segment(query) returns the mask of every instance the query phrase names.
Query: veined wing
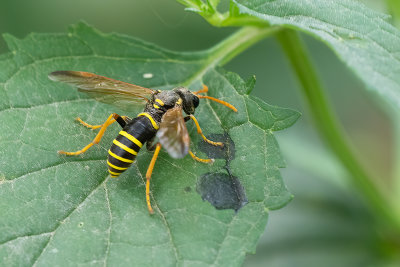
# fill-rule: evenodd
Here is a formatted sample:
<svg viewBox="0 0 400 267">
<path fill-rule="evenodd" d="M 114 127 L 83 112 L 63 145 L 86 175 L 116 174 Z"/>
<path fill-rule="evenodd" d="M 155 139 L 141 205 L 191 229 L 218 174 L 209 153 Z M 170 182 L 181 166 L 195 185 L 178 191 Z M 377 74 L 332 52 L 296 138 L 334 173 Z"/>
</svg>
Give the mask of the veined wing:
<svg viewBox="0 0 400 267">
<path fill-rule="evenodd" d="M 176 158 L 181 158 L 185 156 L 189 151 L 190 139 L 182 113 L 182 106 L 176 106 L 173 108 L 168 110 L 163 116 L 157 135 L 162 146 L 164 147 L 171 157 Z"/>
<path fill-rule="evenodd" d="M 149 97 L 157 91 L 151 89 L 128 83 L 116 80 L 102 76 L 87 72 L 75 71 L 56 71 L 49 74 L 49 79 L 74 85 L 81 91 L 86 93 L 93 98 L 99 101 L 114 105 L 123 108 L 128 108 L 131 104 L 145 103 L 149 101 Z"/>
</svg>

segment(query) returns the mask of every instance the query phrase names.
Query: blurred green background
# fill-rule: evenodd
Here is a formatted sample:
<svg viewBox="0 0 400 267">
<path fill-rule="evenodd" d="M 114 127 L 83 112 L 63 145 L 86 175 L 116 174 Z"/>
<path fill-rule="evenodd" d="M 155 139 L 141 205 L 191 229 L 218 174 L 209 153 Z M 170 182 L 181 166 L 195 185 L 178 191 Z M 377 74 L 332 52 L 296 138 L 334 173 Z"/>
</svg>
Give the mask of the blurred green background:
<svg viewBox="0 0 400 267">
<path fill-rule="evenodd" d="M 364 207 L 356 191 L 347 183 L 346 172 L 326 148 L 314 129 L 307 110 L 297 89 L 298 84 L 278 43 L 273 37 L 259 43 L 242 54 L 225 66 L 227 70 L 237 72 L 244 79 L 256 74 L 257 82 L 253 94 L 260 97 L 270 104 L 296 109 L 303 113 L 301 119 L 292 127 L 276 135 L 288 165 L 282 172 L 284 180 L 295 197 L 288 206 L 278 211 L 272 211 L 267 228 L 257 248 L 257 254 L 248 256 L 244 266 L 343 266 L 355 266 L 376 265 L 383 262 L 383 255 L 388 251 L 381 247 L 378 234 L 373 231 L 370 216 Z M 60 1 L 44 0 L 27 1 L 15 0 L 0 0 L 0 32 L 14 35 L 21 38 L 32 32 L 65 32 L 70 24 L 83 20 L 104 32 L 117 32 L 134 36 L 172 50 L 189 51 L 206 49 L 212 46 L 236 30 L 232 28 L 219 29 L 211 26 L 198 15 L 184 11 L 182 6 L 174 1 L 150 0 L 145 1 L 111 0 Z M 380 178 L 389 177 L 393 166 L 392 157 L 392 130 L 387 117 L 380 109 L 381 103 L 371 94 L 366 93 L 361 83 L 345 65 L 337 60 L 334 54 L 324 45 L 307 36 L 303 35 L 309 49 L 318 72 L 339 117 L 360 158 L 370 171 Z M 380 0 L 363 1 L 375 9 L 385 11 L 385 7 Z M 5 53 L 9 50 L 2 38 L 0 44 L 0 53 Z"/>
</svg>

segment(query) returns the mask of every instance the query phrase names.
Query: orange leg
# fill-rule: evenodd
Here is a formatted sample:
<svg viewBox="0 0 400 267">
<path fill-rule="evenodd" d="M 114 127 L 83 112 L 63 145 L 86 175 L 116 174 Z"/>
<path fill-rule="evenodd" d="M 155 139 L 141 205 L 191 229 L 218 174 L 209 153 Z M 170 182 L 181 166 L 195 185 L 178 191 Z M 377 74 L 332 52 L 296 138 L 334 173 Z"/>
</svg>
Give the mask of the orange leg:
<svg viewBox="0 0 400 267">
<path fill-rule="evenodd" d="M 91 125 L 83 121 L 81 118 L 77 117 L 76 120 L 86 127 L 94 130 L 102 127 L 105 124 L 99 125 Z M 113 120 L 110 122 L 113 123 L 115 122 L 117 117 L 119 117 L 119 115 L 114 113 L 113 114 Z M 125 120 L 129 117 L 125 116 L 120 116 Z"/>
<path fill-rule="evenodd" d="M 195 155 L 194 154 L 193 152 L 189 150 L 189 153 L 191 157 L 195 160 L 199 162 L 212 164 L 212 162 L 213 164 L 215 160 L 213 159 L 205 159 L 199 158 Z"/>
<path fill-rule="evenodd" d="M 152 159 L 146 173 L 146 201 L 148 208 L 149 213 L 151 214 L 155 213 L 154 212 L 151 206 L 150 199 L 150 180 L 154 166 L 160 150 L 161 148 L 161 144 L 159 143 L 157 143 Z"/>
<path fill-rule="evenodd" d="M 76 121 L 78 121 L 79 122 L 86 127 L 94 130 L 102 127 L 104 125 L 91 125 L 85 122 L 81 119 L 78 117 L 77 116 Z"/>
<path fill-rule="evenodd" d="M 82 149 L 78 151 L 74 152 L 70 152 L 62 151 L 63 150 L 58 151 L 59 154 L 72 155 L 77 155 L 81 154 L 85 152 L 91 147 L 95 144 L 98 144 L 103 136 L 108 126 L 110 126 L 114 121 L 115 123 L 115 116 L 120 116 L 114 113 L 112 114 L 111 114 L 105 122 L 104 124 L 100 125 L 101 127 L 100 131 L 98 133 L 92 142 L 86 146 Z M 82 123 L 83 121 L 81 123 L 86 126 L 90 128 L 92 128 L 88 126 L 97 127 L 84 123 Z"/>
<path fill-rule="evenodd" d="M 202 132 L 202 131 L 196 118 L 191 114 L 190 113 L 190 117 L 195 123 L 197 128 L 197 132 L 201 135 L 204 140 L 205 141 L 212 145 L 217 146 L 222 146 L 225 145 L 221 142 L 215 142 L 210 140 L 206 138 Z"/>
</svg>

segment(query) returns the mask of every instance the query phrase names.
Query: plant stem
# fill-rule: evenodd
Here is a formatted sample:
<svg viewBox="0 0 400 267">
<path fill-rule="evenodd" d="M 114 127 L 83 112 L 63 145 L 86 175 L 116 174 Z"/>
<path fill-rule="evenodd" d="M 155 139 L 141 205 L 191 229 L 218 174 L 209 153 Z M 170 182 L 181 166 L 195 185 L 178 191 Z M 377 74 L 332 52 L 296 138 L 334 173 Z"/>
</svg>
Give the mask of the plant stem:
<svg viewBox="0 0 400 267">
<path fill-rule="evenodd" d="M 289 59 L 300 82 L 302 91 L 316 125 L 322 136 L 339 159 L 349 172 L 353 183 L 361 192 L 367 202 L 374 212 L 380 215 L 376 217 L 381 218 L 383 223 L 389 222 L 390 226 L 400 232 L 400 221 L 391 204 L 391 200 L 381 186 L 371 177 L 356 158 L 350 145 L 328 102 L 321 84 L 307 53 L 305 46 L 297 33 L 291 30 L 283 30 L 278 34 L 278 38 Z"/>
<path fill-rule="evenodd" d="M 384 106 L 388 108 L 388 110 L 386 110 L 387 114 L 391 119 L 394 132 L 393 138 L 394 142 L 394 149 L 393 160 L 394 164 L 392 172 L 392 177 L 394 188 L 393 192 L 394 192 L 392 199 L 393 205 L 397 207 L 397 213 L 400 213 L 400 207 L 394 203 L 399 203 L 400 199 L 400 166 L 398 163 L 400 159 L 400 126 L 399 121 L 400 117 L 398 114 L 398 109 L 391 106 Z M 396 0 L 386 0 L 387 7 L 389 12 L 392 16 L 392 21 L 394 25 L 400 28 L 400 1 Z"/>
<path fill-rule="evenodd" d="M 394 150 L 393 157 L 394 161 L 393 159 L 394 164 L 392 172 L 392 177 L 394 190 L 392 191 L 394 192 L 392 201 L 394 205 L 400 201 L 400 166 L 396 163 L 400 162 L 400 125 L 399 123 L 400 117 L 398 114 L 398 110 L 394 110 L 390 106 L 388 111 L 387 112 L 392 121 L 394 135 L 393 138 L 394 143 L 393 150 Z M 397 208 L 400 209 L 400 207 Z"/>
<path fill-rule="evenodd" d="M 203 76 L 203 74 L 212 68 L 218 65 L 223 65 L 230 61 L 233 58 L 254 44 L 270 35 L 274 34 L 282 28 L 278 27 L 262 27 L 248 26 L 240 29 L 213 47 L 201 53 L 201 55 L 207 59 L 204 62 L 203 68 L 195 75 L 190 78 L 183 83 L 183 85 L 190 85 L 194 81 Z"/>
<path fill-rule="evenodd" d="M 264 28 L 250 26 L 248 27 L 244 27 L 239 30 L 232 35 L 227 38 L 207 51 L 212 55 L 211 60 L 219 65 L 223 65 L 230 61 L 233 58 L 254 44 L 270 35 L 274 34 L 282 28 L 278 27 L 262 27 Z"/>
</svg>

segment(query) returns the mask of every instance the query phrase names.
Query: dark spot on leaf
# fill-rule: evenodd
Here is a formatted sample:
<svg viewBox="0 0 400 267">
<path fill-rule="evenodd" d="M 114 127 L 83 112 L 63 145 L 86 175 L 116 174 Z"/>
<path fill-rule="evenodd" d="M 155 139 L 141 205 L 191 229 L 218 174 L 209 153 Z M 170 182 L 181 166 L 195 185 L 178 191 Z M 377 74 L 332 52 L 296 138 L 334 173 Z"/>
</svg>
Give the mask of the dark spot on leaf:
<svg viewBox="0 0 400 267">
<path fill-rule="evenodd" d="M 192 190 L 190 186 L 188 186 L 184 188 L 184 191 L 187 192 L 191 192 Z"/>
<path fill-rule="evenodd" d="M 83 227 L 84 223 L 82 222 L 81 221 L 78 225 L 78 227 L 81 227 L 79 228 Z"/>
<path fill-rule="evenodd" d="M 217 159 L 225 159 L 229 161 L 233 160 L 235 156 L 235 145 L 233 141 L 227 133 L 223 133 L 225 134 L 210 134 L 207 138 L 213 141 L 219 142 L 223 142 L 224 146 L 223 147 L 219 146 L 215 146 L 208 143 L 203 140 L 198 143 L 198 148 L 203 152 L 210 158 Z"/>
<path fill-rule="evenodd" d="M 234 209 L 236 212 L 241 208 L 248 203 L 246 195 L 242 185 L 237 177 L 229 175 L 225 173 L 207 173 L 200 177 L 197 183 L 196 188 L 197 192 L 201 195 L 203 200 L 207 200 L 209 202 L 217 209 Z"/>
</svg>

